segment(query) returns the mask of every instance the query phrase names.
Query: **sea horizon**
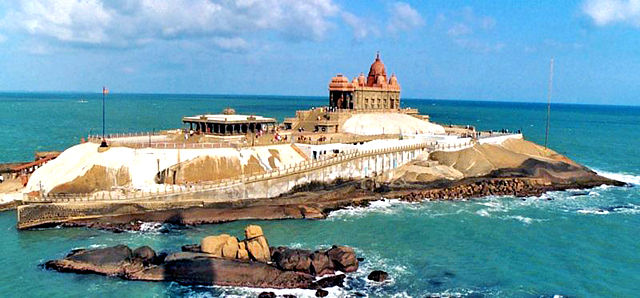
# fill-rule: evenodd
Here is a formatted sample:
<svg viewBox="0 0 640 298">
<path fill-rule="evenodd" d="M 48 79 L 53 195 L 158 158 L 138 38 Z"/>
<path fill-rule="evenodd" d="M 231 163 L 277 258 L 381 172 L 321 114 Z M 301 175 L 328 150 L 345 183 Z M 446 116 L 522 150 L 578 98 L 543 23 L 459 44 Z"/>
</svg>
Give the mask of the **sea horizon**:
<svg viewBox="0 0 640 298">
<path fill-rule="evenodd" d="M 115 95 L 156 95 L 179 96 L 203 96 L 220 97 L 229 96 L 252 97 L 273 97 L 292 98 L 301 97 L 321 99 L 326 99 L 326 95 L 293 95 L 271 94 L 217 93 L 208 93 L 160 92 L 156 93 L 148 92 L 113 92 L 112 89 L 107 97 Z M 530 104 L 547 105 L 546 99 L 542 101 L 503 99 L 467 99 L 445 98 L 407 97 L 403 96 L 403 99 L 410 100 L 424 100 L 460 102 L 475 102 L 498 103 Z M 29 94 L 42 95 L 46 94 L 75 95 L 94 95 L 101 96 L 103 92 L 99 91 L 94 92 L 92 91 L 0 91 L 0 95 L 10 95 Z M 597 103 L 566 102 L 556 101 L 552 99 L 550 103 L 553 106 L 560 106 L 565 105 L 570 106 L 574 105 L 579 106 L 602 106 L 623 107 L 640 108 L 640 101 L 636 104 L 627 104 L 613 103 L 611 104 Z"/>
</svg>

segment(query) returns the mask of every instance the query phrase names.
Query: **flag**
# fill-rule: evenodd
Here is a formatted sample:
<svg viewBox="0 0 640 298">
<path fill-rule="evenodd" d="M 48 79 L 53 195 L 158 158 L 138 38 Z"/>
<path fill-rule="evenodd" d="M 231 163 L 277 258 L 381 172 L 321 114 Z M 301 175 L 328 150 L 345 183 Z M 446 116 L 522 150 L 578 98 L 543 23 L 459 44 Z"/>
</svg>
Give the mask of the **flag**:
<svg viewBox="0 0 640 298">
<path fill-rule="evenodd" d="M 103 95 L 107 95 L 109 92 L 109 90 L 105 87 L 103 85 L 103 87 L 102 91 Z"/>
</svg>

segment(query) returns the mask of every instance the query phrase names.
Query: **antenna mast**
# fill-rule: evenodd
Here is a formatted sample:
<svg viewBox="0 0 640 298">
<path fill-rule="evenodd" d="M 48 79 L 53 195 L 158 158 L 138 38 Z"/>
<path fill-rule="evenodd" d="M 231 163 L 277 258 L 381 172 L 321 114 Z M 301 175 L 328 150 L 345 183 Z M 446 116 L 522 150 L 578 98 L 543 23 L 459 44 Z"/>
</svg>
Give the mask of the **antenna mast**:
<svg viewBox="0 0 640 298">
<path fill-rule="evenodd" d="M 548 149 L 548 138 L 550 123 L 550 101 L 552 92 L 553 84 L 554 61 L 554 60 L 555 59 L 551 58 L 550 63 L 550 71 L 548 87 L 547 106 L 547 117 L 546 122 L 545 143 L 545 150 Z"/>
</svg>

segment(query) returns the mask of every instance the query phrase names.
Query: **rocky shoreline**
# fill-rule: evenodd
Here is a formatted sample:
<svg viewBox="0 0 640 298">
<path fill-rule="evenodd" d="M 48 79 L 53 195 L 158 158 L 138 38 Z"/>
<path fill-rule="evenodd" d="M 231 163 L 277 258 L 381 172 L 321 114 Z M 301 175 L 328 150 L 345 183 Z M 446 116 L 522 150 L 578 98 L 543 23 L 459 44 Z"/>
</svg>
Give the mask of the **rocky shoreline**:
<svg viewBox="0 0 640 298">
<path fill-rule="evenodd" d="M 444 188 L 426 189 L 396 190 L 388 192 L 391 197 L 404 201 L 412 202 L 440 200 L 458 200 L 478 198 L 489 196 L 538 197 L 549 191 L 562 191 L 570 189 L 587 189 L 603 185 L 624 186 L 627 184 L 616 181 L 606 179 L 585 181 L 578 183 L 559 184 L 549 183 L 541 179 L 517 178 L 480 178 L 478 179 L 468 179 Z"/>
<path fill-rule="evenodd" d="M 188 245 L 183 246 L 180 252 L 168 252 L 157 253 L 151 248 L 147 246 L 132 249 L 125 245 L 94 249 L 78 249 L 71 251 L 65 258 L 44 262 L 44 268 L 61 272 L 71 272 L 81 274 L 95 274 L 119 277 L 128 280 L 151 281 L 171 281 L 189 285 L 207 285 L 251 287 L 258 288 L 296 288 L 317 290 L 321 296 L 324 292 L 323 288 L 342 286 L 346 275 L 357 270 L 359 266 L 359 261 L 353 249 L 346 246 L 333 246 L 328 249 L 315 251 L 282 247 L 269 247 L 267 240 L 259 226 L 250 225 L 245 228 L 245 239 L 241 240 L 226 234 L 204 237 L 200 244 Z M 371 280 L 383 281 L 387 276 L 386 272 L 376 271 L 371 274 Z"/>
<path fill-rule="evenodd" d="M 278 219 L 322 219 L 327 217 L 330 212 L 354 206 L 366 206 L 371 202 L 386 198 L 410 202 L 475 199 L 490 196 L 505 196 L 524 197 L 539 196 L 550 191 L 561 191 L 569 189 L 587 189 L 603 185 L 626 186 L 624 183 L 593 174 L 586 177 L 569 181 L 553 181 L 544 178 L 516 177 L 490 177 L 468 178 L 457 181 L 437 181 L 429 184 L 413 183 L 377 183 L 373 181 L 339 181 L 334 184 L 314 184 L 274 199 L 252 200 L 235 204 L 215 204 L 179 209 L 154 211 L 132 214 L 73 220 L 61 224 L 66 227 L 88 227 L 120 232 L 131 230 L 140 230 L 147 222 L 166 223 L 182 226 L 219 223 L 247 219 L 271 220 Z"/>
</svg>

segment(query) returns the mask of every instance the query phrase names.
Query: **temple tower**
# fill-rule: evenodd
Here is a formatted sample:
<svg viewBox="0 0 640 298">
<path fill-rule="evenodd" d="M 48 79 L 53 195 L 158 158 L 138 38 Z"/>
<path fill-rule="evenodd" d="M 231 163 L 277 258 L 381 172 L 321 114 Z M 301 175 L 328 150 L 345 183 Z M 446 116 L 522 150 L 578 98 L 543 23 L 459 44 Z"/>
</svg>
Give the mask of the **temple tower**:
<svg viewBox="0 0 640 298">
<path fill-rule="evenodd" d="M 367 77 L 362 73 L 349 82 L 348 78 L 340 74 L 332 78 L 329 84 L 329 106 L 340 109 L 391 111 L 400 109 L 400 86 L 394 73 L 388 80 L 385 66 L 378 53 L 374 61 L 371 66 Z"/>
</svg>

